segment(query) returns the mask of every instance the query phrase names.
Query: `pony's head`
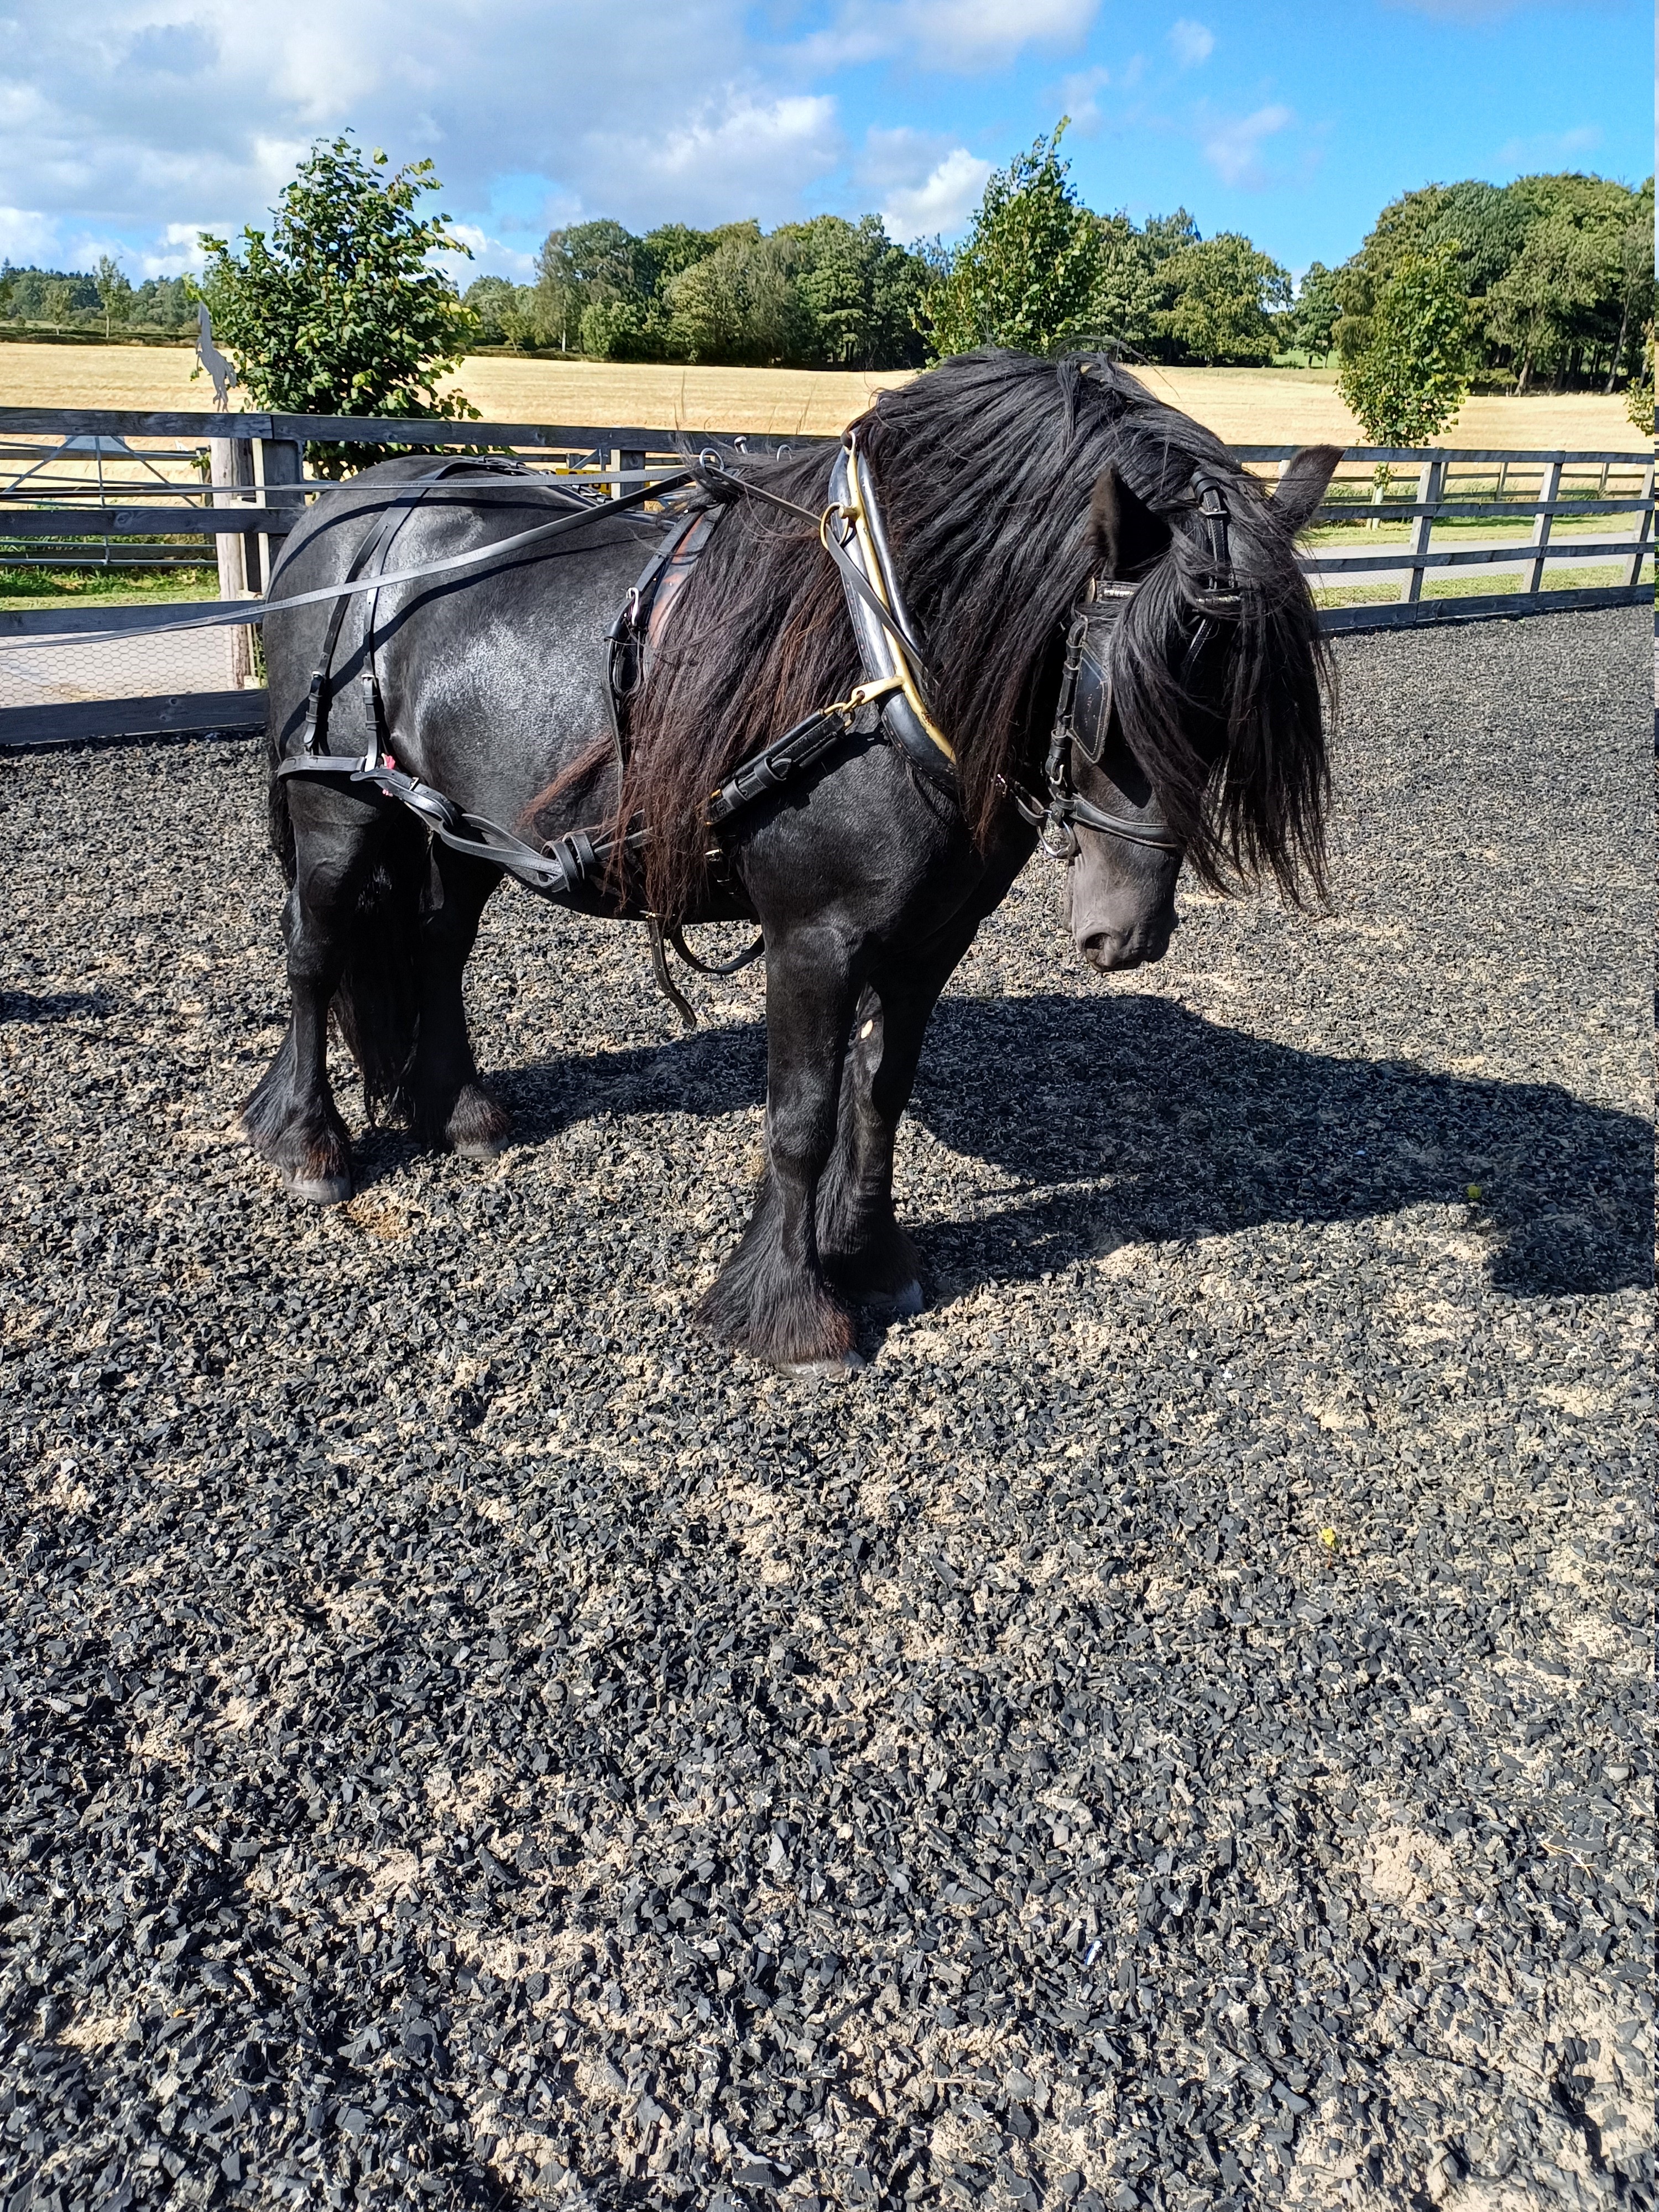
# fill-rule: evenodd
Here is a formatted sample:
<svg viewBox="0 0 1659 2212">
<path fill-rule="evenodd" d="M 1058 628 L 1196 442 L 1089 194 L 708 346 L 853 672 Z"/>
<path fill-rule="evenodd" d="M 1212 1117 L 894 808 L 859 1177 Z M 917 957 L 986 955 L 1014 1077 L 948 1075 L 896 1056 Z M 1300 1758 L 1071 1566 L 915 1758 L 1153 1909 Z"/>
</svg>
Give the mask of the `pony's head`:
<svg viewBox="0 0 1659 2212">
<path fill-rule="evenodd" d="M 1079 950 L 1096 967 L 1115 969 L 1162 956 L 1175 925 L 1173 887 L 1183 858 L 1212 888 L 1237 890 L 1270 877 L 1292 902 L 1323 895 L 1323 815 L 1328 787 L 1322 705 L 1328 664 L 1293 541 L 1322 501 L 1340 449 L 1307 448 L 1288 464 L 1273 493 L 1244 472 L 1217 438 L 1103 356 L 1069 356 L 1056 362 L 995 350 L 960 357 L 879 400 L 861 432 L 885 501 L 897 561 L 938 674 L 932 712 L 956 741 L 969 823 L 982 836 L 1012 791 L 1030 786 L 1055 717 L 1068 626 L 1091 585 L 1127 586 L 1098 676 L 1096 721 L 1069 763 L 1079 807 L 1069 835 L 1066 905 Z M 1090 811 L 1155 827 L 1156 844 L 1089 827 Z"/>
<path fill-rule="evenodd" d="M 1292 901 L 1322 890 L 1322 815 L 1327 784 L 1321 696 L 1323 657 L 1291 544 L 1322 497 L 1340 450 L 1305 448 L 1288 464 L 1271 499 L 1237 467 L 1200 462 L 1181 499 L 1155 507 L 1139 496 L 1117 465 L 1107 463 L 1094 483 L 1088 522 L 1097 584 L 1114 587 L 1078 610 L 1073 641 L 1066 708 L 1049 766 L 1080 803 L 1048 830 L 1069 856 L 1064 904 L 1079 954 L 1103 972 L 1162 957 L 1176 925 L 1174 889 L 1184 858 L 1212 886 L 1226 889 L 1270 873 Z"/>
</svg>

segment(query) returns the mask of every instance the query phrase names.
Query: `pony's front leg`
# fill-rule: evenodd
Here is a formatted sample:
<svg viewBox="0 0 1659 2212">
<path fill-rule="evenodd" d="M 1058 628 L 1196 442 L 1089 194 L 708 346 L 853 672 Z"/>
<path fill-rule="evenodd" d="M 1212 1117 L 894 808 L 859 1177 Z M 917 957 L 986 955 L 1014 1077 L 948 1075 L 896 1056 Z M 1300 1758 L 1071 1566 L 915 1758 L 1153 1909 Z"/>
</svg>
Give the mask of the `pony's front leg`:
<svg viewBox="0 0 1659 2212">
<path fill-rule="evenodd" d="M 863 993 L 855 1008 L 842 1080 L 836 1144 L 818 1192 L 817 1224 L 822 1261 L 836 1286 L 850 1297 L 906 1313 L 920 1311 L 922 1301 L 915 1249 L 896 1219 L 892 1193 L 894 1147 L 897 1125 L 909 1097 L 937 989 L 887 974 Z"/>
<path fill-rule="evenodd" d="M 845 1365 L 855 1359 L 853 1320 L 825 1280 L 818 1250 L 816 1219 L 818 1185 L 836 1140 L 842 1069 L 857 986 L 845 941 L 830 927 L 798 928 L 767 947 L 768 1082 L 766 1172 L 744 1237 L 702 1302 L 702 1316 L 721 1341 L 783 1366 L 805 1368 Z"/>
<path fill-rule="evenodd" d="M 325 1065 L 330 1003 L 344 969 L 358 893 L 371 867 L 382 830 L 373 806 L 331 793 L 293 801 L 296 832 L 295 876 L 282 915 L 291 1007 L 290 1024 L 276 1059 L 241 1111 L 240 1126 L 256 1152 L 276 1167 L 288 1195 L 304 1203 L 337 1204 L 353 1194 L 352 1159 L 349 1138 L 332 1097 Z"/>
</svg>

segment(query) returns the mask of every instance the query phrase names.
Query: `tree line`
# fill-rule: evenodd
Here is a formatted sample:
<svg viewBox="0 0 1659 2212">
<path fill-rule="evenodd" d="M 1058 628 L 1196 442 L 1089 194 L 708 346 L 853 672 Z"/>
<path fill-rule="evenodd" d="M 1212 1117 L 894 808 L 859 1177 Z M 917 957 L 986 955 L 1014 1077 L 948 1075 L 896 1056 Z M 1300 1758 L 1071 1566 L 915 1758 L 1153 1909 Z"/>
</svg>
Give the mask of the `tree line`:
<svg viewBox="0 0 1659 2212">
<path fill-rule="evenodd" d="M 108 337 L 118 332 L 173 333 L 196 324 L 197 312 L 191 283 L 186 276 L 151 278 L 134 286 L 111 256 L 106 255 L 91 271 L 70 271 L 6 264 L 0 265 L 0 318 L 21 325 L 45 325 L 52 331 L 94 333 L 100 327 Z"/>
<path fill-rule="evenodd" d="M 766 232 L 752 219 L 704 231 L 671 222 L 638 236 L 605 218 L 551 231 L 541 248 L 535 283 L 517 286 L 499 276 L 479 277 L 464 295 L 484 343 L 582 354 L 603 360 L 764 366 L 899 368 L 921 366 L 925 359 L 924 300 L 935 270 L 929 251 L 896 245 L 874 214 L 855 222 L 825 215 Z"/>
<path fill-rule="evenodd" d="M 1437 261 L 1462 303 L 1466 339 L 1476 374 L 1524 392 L 1542 384 L 1598 386 L 1607 393 L 1642 368 L 1644 336 L 1654 316 L 1654 179 L 1634 190 L 1610 179 L 1573 173 L 1527 176 L 1501 188 L 1474 179 L 1422 188 L 1389 204 L 1355 255 L 1334 270 L 1313 263 L 1282 325 L 1286 343 L 1319 358 L 1355 359 L 1370 346 L 1378 307 L 1407 270 Z"/>
</svg>

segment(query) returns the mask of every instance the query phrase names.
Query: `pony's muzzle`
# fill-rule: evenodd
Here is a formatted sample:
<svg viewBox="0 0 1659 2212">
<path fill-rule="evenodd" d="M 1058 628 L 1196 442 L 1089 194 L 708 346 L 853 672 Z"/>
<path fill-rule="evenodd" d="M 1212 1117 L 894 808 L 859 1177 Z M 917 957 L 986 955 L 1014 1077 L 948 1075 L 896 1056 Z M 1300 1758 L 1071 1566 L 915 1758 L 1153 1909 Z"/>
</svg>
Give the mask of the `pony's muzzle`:
<svg viewBox="0 0 1659 2212">
<path fill-rule="evenodd" d="M 1116 972 L 1160 960 L 1167 951 L 1177 921 L 1172 915 L 1161 925 L 1141 925 L 1127 931 L 1098 930 L 1078 939 L 1078 948 L 1084 960 L 1101 972 Z"/>
<path fill-rule="evenodd" d="M 1099 972 L 1117 972 L 1163 958 L 1178 923 L 1173 893 L 1176 867 L 1163 856 L 1138 855 L 1126 865 L 1091 850 L 1097 841 L 1088 839 L 1077 861 L 1066 872 L 1067 918 L 1079 957 Z"/>
</svg>

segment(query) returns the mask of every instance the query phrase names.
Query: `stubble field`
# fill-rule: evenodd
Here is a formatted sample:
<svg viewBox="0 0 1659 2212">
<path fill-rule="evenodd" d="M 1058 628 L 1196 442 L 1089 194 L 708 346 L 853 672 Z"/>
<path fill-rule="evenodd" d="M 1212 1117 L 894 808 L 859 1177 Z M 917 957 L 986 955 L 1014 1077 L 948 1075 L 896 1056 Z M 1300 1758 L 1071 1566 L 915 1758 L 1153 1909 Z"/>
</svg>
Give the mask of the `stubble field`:
<svg viewBox="0 0 1659 2212">
<path fill-rule="evenodd" d="M 568 363 L 490 356 L 470 357 L 453 382 L 491 420 L 550 424 L 744 430 L 775 435 L 833 434 L 864 409 L 878 389 L 906 380 L 903 373 L 823 372 Z M 0 405 L 207 410 L 213 404 L 205 379 L 191 380 L 194 353 L 185 349 L 0 344 Z M 1149 388 L 1233 443 L 1358 443 L 1358 429 L 1336 392 L 1332 372 L 1182 368 L 1143 372 Z M 1573 394 L 1471 398 L 1440 442 L 1464 447 L 1644 451 L 1619 398 Z"/>
</svg>

